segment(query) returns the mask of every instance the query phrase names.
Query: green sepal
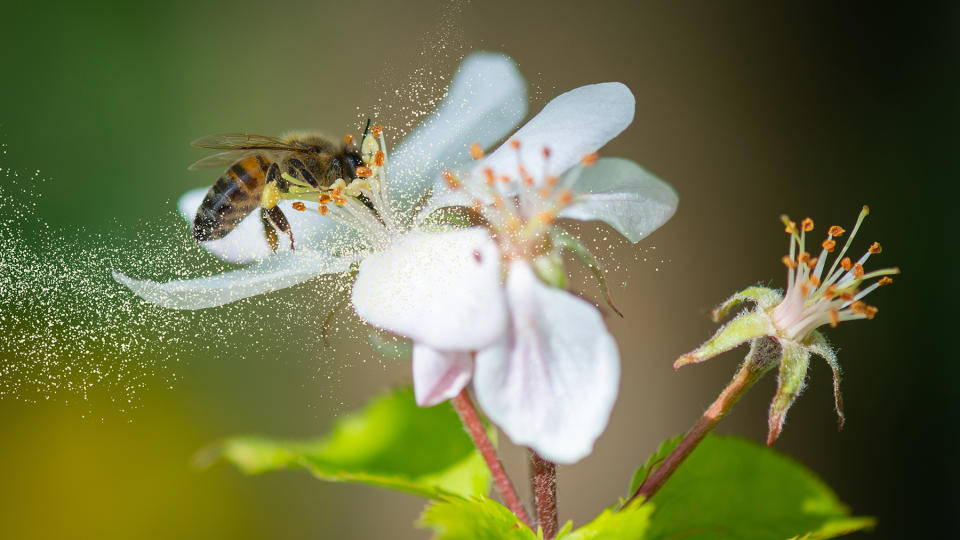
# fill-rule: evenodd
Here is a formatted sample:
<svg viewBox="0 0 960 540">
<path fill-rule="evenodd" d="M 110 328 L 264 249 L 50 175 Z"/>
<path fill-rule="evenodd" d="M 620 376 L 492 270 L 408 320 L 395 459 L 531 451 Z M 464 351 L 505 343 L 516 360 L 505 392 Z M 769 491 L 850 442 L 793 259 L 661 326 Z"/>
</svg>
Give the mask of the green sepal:
<svg viewBox="0 0 960 540">
<path fill-rule="evenodd" d="M 776 393 L 770 405 L 768 421 L 769 430 L 767 444 L 772 444 L 779 436 L 789 409 L 805 387 L 806 376 L 809 365 L 809 352 L 805 347 L 797 343 L 781 339 L 782 355 L 778 377 L 778 385 Z"/>
<path fill-rule="evenodd" d="M 828 364 L 831 369 L 833 376 L 833 384 L 835 405 L 835 409 L 838 416 L 838 429 L 842 429 L 845 421 L 845 416 L 843 410 L 842 396 L 840 391 L 841 369 L 835 352 L 826 339 L 819 331 L 813 330 L 804 341 L 804 345 L 808 348 L 809 352 L 823 358 Z"/>
<path fill-rule="evenodd" d="M 736 293 L 726 300 L 716 308 L 711 311 L 711 316 L 714 322 L 719 322 L 726 317 L 729 312 L 744 302 L 752 302 L 764 310 L 770 309 L 782 301 L 782 293 L 778 290 L 757 286 L 742 290 Z"/>
<path fill-rule="evenodd" d="M 533 262 L 533 268 L 537 275 L 542 281 L 551 286 L 565 291 L 567 287 L 567 278 L 562 257 L 558 251 L 554 251 L 537 257 Z"/>
<path fill-rule="evenodd" d="M 632 478 L 627 496 L 630 497 L 638 490 L 640 486 L 662 463 L 665 458 L 678 446 L 684 435 L 678 435 L 673 438 L 664 440 L 658 447 L 656 451 L 650 456 L 645 464 L 637 468 Z"/>
<path fill-rule="evenodd" d="M 619 310 L 613 302 L 604 275 L 604 269 L 589 250 L 580 243 L 578 239 L 566 231 L 558 227 L 552 227 L 550 230 L 550 236 L 554 246 L 562 250 L 568 250 L 572 255 L 589 269 L 597 281 L 598 285 L 606 303 L 614 312 L 623 318 L 623 313 Z"/>
<path fill-rule="evenodd" d="M 378 397 L 363 409 L 340 419 L 326 437 L 310 440 L 279 440 L 260 437 L 233 437 L 198 455 L 198 464 L 207 465 L 219 459 L 231 463 L 247 474 L 302 468 L 324 481 L 364 483 L 433 498 L 451 494 L 468 496 L 486 494 L 490 484 L 490 471 L 462 426 L 456 413 L 448 403 L 428 408 L 417 407 L 410 387 Z"/>
<path fill-rule="evenodd" d="M 679 358 L 674 364 L 674 369 L 678 369 L 685 365 L 702 362 L 722 353 L 732 349 L 748 341 L 767 335 L 775 335 L 775 330 L 767 314 L 759 309 L 753 311 L 741 313 L 718 330 L 713 337 L 697 349 Z"/>
</svg>

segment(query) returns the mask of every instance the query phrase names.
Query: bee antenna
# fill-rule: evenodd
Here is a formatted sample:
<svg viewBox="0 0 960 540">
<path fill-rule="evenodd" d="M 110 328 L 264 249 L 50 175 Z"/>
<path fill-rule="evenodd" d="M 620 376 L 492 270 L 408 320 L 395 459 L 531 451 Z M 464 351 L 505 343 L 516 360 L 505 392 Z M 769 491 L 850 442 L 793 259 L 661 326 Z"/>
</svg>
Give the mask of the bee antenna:
<svg viewBox="0 0 960 540">
<path fill-rule="evenodd" d="M 371 122 L 371 118 L 368 117 L 366 123 L 361 140 L 361 145 L 367 136 L 369 132 Z"/>
</svg>

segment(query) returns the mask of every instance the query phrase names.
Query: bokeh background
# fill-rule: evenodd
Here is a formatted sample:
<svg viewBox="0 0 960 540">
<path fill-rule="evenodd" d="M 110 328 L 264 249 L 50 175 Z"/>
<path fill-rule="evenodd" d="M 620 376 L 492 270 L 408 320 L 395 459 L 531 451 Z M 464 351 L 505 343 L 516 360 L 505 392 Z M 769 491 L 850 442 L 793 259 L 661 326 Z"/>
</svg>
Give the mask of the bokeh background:
<svg viewBox="0 0 960 540">
<path fill-rule="evenodd" d="M 958 113 L 958 6 L 951 2 L 885 8 L 848 3 L 688 2 L 272 2 L 35 2 L 4 0 L 0 38 L 0 168 L 8 237 L 68 266 L 75 247 L 78 269 L 99 274 L 75 295 L 121 293 L 104 272 L 116 263 L 154 277 L 178 271 L 149 265 L 188 243 L 186 227 L 172 214 L 178 194 L 214 179 L 184 168 L 203 154 L 186 143 L 206 133 L 235 130 L 275 135 L 291 128 L 317 128 L 337 135 L 357 129 L 358 119 L 372 110 L 401 131 L 421 100 L 437 96 L 464 53 L 496 49 L 512 56 L 531 85 L 531 113 L 560 92 L 590 82 L 622 80 L 638 97 L 635 123 L 603 152 L 631 158 L 674 185 L 682 198 L 676 218 L 638 247 L 619 245 L 609 255 L 620 262 L 610 279 L 626 319 L 607 319 L 623 351 L 621 394 L 609 427 L 590 458 L 560 471 L 561 518 L 583 523 L 626 491 L 631 473 L 662 440 L 688 428 L 731 375 L 743 350 L 674 374 L 670 363 L 713 333 L 705 311 L 735 290 L 759 281 L 782 287 L 785 272 L 779 260 L 787 245 L 777 216 L 814 217 L 821 232 L 829 223 L 850 224 L 863 203 L 871 206 L 861 245 L 880 240 L 885 252 L 872 263 L 899 265 L 904 274 L 870 298 L 881 310 L 875 321 L 845 324 L 829 332 L 845 369 L 846 430 L 836 432 L 829 369 L 815 362 L 808 389 L 794 407 L 777 448 L 817 471 L 857 513 L 879 516 L 875 538 L 946 538 L 957 534 L 958 366 L 954 344 L 956 244 L 946 236 L 954 219 Z M 406 380 L 408 365 L 378 359 L 348 331 L 357 321 L 343 314 L 332 353 L 316 339 L 319 313 L 290 313 L 289 305 L 325 295 L 323 284 L 309 284 L 239 308 L 177 321 L 168 331 L 144 331 L 139 349 L 124 354 L 74 335 L 79 362 L 117 372 L 82 392 L 49 380 L 72 361 L 69 352 L 44 371 L 11 346 L 0 350 L 0 538 L 427 538 L 411 526 L 423 501 L 362 486 L 318 483 L 301 471 L 248 478 L 225 466 L 199 472 L 190 465 L 192 453 L 220 437 L 243 432 L 295 437 L 317 434 L 377 391 Z M 718 430 L 763 441 L 773 377 L 753 389 Z M 9 338 L 57 317 L 1 306 L 0 332 Z M 525 476 L 523 452 L 506 444 L 507 467 L 519 480 Z M 195 273 L 214 264 L 196 252 L 178 272 Z M 112 304 L 96 302 L 99 312 L 89 323 L 94 332 Z M 110 257 L 90 256 L 106 244 Z M 137 335 L 145 323 L 119 331 Z"/>
</svg>

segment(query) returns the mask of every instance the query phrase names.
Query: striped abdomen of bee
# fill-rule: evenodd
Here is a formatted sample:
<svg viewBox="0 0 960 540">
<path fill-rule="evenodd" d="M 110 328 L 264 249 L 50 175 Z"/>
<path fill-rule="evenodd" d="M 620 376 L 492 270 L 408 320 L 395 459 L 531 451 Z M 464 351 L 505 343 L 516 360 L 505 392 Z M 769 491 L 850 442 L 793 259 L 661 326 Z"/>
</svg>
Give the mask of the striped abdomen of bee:
<svg viewBox="0 0 960 540">
<path fill-rule="evenodd" d="M 238 160 L 219 178 L 207 193 L 196 214 L 193 226 L 193 236 L 198 241 L 203 241 L 222 238 L 234 229 L 238 223 L 259 207 L 270 164 L 262 155 L 254 155 Z"/>
</svg>

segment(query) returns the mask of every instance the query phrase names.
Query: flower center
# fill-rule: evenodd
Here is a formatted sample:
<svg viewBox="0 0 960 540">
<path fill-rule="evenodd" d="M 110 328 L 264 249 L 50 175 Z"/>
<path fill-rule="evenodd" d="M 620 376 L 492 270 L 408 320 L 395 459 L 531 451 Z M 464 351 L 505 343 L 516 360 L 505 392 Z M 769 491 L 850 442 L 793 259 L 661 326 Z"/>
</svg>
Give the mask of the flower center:
<svg viewBox="0 0 960 540">
<path fill-rule="evenodd" d="M 863 266 L 871 255 L 882 253 L 882 247 L 875 241 L 855 263 L 845 255 L 870 208 L 864 206 L 851 233 L 825 275 L 827 259 L 837 248 L 837 240 L 847 232 L 842 227 L 834 225 L 828 229 L 827 238 L 822 242 L 820 255 L 814 258 L 806 250 L 806 233 L 813 230 L 814 222 L 809 217 L 803 220 L 799 227 L 785 215 L 780 218 L 785 223 L 785 230 L 791 237 L 789 254 L 783 257 L 783 263 L 788 267 L 788 285 L 783 301 L 772 310 L 772 320 L 783 336 L 792 340 L 802 340 L 814 329 L 825 324 L 835 326 L 842 321 L 874 318 L 878 308 L 866 304 L 861 299 L 877 288 L 893 282 L 889 276 L 900 273 L 898 268 L 887 268 L 866 273 Z M 880 278 L 863 288 L 863 284 L 875 278 Z"/>
</svg>

